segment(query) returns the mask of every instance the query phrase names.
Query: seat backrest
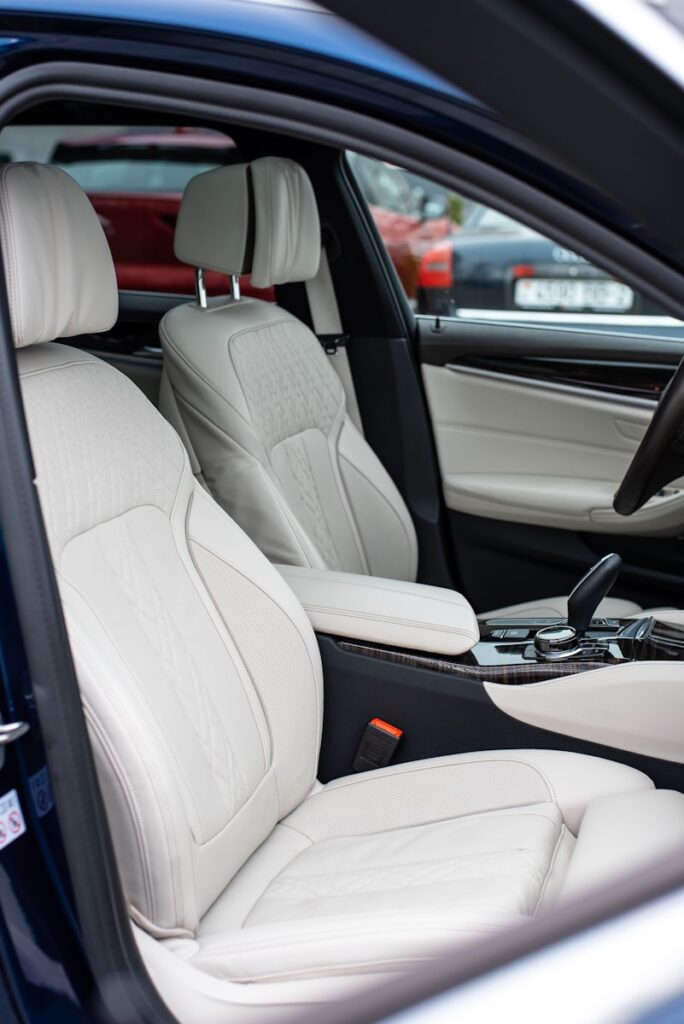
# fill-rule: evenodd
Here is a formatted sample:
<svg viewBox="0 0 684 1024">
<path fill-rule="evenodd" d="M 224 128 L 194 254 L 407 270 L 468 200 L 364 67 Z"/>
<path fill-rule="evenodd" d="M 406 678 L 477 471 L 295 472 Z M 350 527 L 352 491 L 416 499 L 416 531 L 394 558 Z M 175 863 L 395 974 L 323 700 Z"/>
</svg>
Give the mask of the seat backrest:
<svg viewBox="0 0 684 1024">
<path fill-rule="evenodd" d="M 318 649 L 308 619 L 282 578 L 240 529 L 194 480 L 186 451 L 172 428 L 131 381 L 101 360 L 47 339 L 109 329 L 117 316 L 116 280 L 107 242 L 88 199 L 69 176 L 55 167 L 10 164 L 0 167 L 0 225 L 19 370 L 41 502 L 119 865 L 134 919 L 155 936 L 192 936 L 204 913 L 278 821 L 304 799 L 315 781 L 321 726 L 321 670 Z"/>
<path fill-rule="evenodd" d="M 413 524 L 399 492 L 372 449 L 346 413 L 344 390 L 317 338 L 302 322 L 278 306 L 250 298 L 188 302 L 166 313 L 160 329 L 168 386 L 162 389 L 162 411 L 173 422 L 180 418 L 209 490 L 272 561 L 410 580 L 416 579 L 417 547 Z M 209 171 L 191 180 L 183 198 L 176 229 L 175 251 L 178 258 L 198 268 L 216 270 L 233 276 L 249 271 L 258 288 L 311 279 L 317 274 L 321 250 L 318 212 L 312 186 L 303 168 L 289 160 L 267 157 L 253 162 Z"/>
</svg>

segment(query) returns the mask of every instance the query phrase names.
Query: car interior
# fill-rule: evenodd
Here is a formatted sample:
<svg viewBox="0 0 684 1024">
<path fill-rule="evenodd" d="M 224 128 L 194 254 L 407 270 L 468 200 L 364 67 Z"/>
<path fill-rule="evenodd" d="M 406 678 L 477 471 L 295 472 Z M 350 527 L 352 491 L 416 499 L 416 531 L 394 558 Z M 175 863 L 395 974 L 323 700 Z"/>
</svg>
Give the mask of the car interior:
<svg viewBox="0 0 684 1024">
<path fill-rule="evenodd" d="M 195 294 L 120 289 L 104 223 L 73 176 L 47 158 L 0 163 L 0 225 L 12 331 L 38 491 L 131 928 L 154 985 L 179 1021 L 280 1020 L 486 939 L 684 848 L 684 754 L 681 737 L 684 612 L 679 610 L 684 481 L 644 485 L 629 517 L 614 511 L 613 494 L 629 469 L 684 347 L 659 335 L 491 321 L 415 316 L 342 149 L 261 128 L 213 124 L 235 140 L 229 163 L 193 175 L 169 224 L 176 257 L 193 275 Z M 33 107 L 16 120 L 22 130 L 133 125 L 148 131 L 154 113 L 70 101 Z"/>
</svg>

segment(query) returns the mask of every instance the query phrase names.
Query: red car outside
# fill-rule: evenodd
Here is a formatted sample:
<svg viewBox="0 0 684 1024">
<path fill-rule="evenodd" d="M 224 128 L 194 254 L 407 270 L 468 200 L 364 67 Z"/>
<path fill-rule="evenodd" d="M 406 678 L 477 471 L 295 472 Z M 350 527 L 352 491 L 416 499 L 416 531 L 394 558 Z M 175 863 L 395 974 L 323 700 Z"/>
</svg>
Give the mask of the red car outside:
<svg viewBox="0 0 684 1024">
<path fill-rule="evenodd" d="M 232 139 L 222 133 L 203 129 L 178 129 L 143 132 L 129 130 L 120 134 L 68 139 L 57 144 L 50 160 L 72 175 L 87 192 L 100 219 L 112 251 L 119 289 L 185 294 L 194 293 L 194 270 L 176 259 L 173 250 L 174 231 L 182 193 L 190 178 L 214 167 L 240 161 L 240 155 Z M 206 275 L 207 290 L 214 295 L 227 289 L 226 275 L 210 271 Z M 241 282 L 245 293 L 273 300 L 273 290 L 253 289 L 246 275 Z"/>
<path fill-rule="evenodd" d="M 173 250 L 174 230 L 183 189 L 192 176 L 216 166 L 238 162 L 243 158 L 232 139 L 220 132 L 206 129 L 181 128 L 138 131 L 130 129 L 114 134 L 65 139 L 56 145 L 50 160 L 70 173 L 87 192 L 101 220 L 113 254 L 120 289 L 192 295 L 194 289 L 194 270 L 176 259 Z M 448 237 L 454 228 L 447 216 L 424 217 L 415 189 L 400 169 L 353 154 L 349 160 L 409 299 L 415 299 L 419 265 L 422 255 L 436 240 Z M 213 295 L 227 290 L 226 276 L 210 271 L 206 276 L 208 291 Z M 243 293 L 274 301 L 273 289 L 253 289 L 247 274 L 240 280 Z"/>
</svg>

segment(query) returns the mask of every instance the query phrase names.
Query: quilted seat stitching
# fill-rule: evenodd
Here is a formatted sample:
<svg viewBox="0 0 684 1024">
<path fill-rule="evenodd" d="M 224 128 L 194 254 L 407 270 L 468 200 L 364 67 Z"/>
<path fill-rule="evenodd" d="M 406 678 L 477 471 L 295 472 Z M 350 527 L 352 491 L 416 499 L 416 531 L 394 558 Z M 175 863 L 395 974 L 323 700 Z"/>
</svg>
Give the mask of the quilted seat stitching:
<svg viewBox="0 0 684 1024">
<path fill-rule="evenodd" d="M 161 663 L 163 671 L 185 708 L 193 729 L 206 755 L 210 769 L 229 805 L 231 816 L 241 807 L 248 795 L 244 778 L 235 758 L 230 740 L 213 701 L 202 682 L 196 663 L 181 634 L 176 628 L 163 597 L 149 571 L 143 571 L 144 558 L 127 524 L 119 523 L 119 529 L 126 535 L 116 547 L 119 558 L 118 564 L 114 562 L 112 544 L 103 552 L 129 603 L 134 611 Z"/>
<path fill-rule="evenodd" d="M 384 865 L 353 872 L 301 876 L 280 874 L 265 891 L 263 898 L 297 901 L 323 897 L 401 890 L 454 880 L 472 880 L 476 878 L 510 874 L 511 869 L 525 863 L 539 872 L 542 853 L 533 847 L 519 846 L 502 850 L 459 855 L 434 862 L 412 862 L 396 866 Z"/>
<path fill-rule="evenodd" d="M 316 360 L 318 343 L 298 321 L 288 319 L 239 332 L 230 339 L 230 354 L 235 372 L 243 392 L 255 426 L 267 449 L 275 446 L 278 442 L 312 427 L 329 431 L 334 423 L 336 412 L 343 403 L 341 389 L 333 370 L 324 362 Z M 316 346 L 308 355 L 306 349 L 311 349 Z"/>
<path fill-rule="evenodd" d="M 287 460 L 304 506 L 308 512 L 314 541 L 323 555 L 328 567 L 337 570 L 341 569 L 342 563 L 336 548 L 334 538 L 326 517 L 309 457 L 301 434 L 287 439 L 283 444 Z"/>
</svg>

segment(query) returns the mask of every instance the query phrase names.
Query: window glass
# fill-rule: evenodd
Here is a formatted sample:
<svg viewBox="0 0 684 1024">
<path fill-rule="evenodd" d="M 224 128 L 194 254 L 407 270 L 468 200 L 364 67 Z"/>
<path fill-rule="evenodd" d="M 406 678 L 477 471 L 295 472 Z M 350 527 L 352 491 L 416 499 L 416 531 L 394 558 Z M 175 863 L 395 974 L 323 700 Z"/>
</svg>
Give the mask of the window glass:
<svg viewBox="0 0 684 1024">
<path fill-rule="evenodd" d="M 182 193 L 189 180 L 197 174 L 215 168 L 217 164 L 208 162 L 166 161 L 163 157 L 158 159 L 138 159 L 134 161 L 120 157 L 111 159 L 86 159 L 63 162 L 56 160 L 52 161 L 69 173 L 84 190 L 91 192 L 139 192 L 146 193 L 163 192 Z"/>
<path fill-rule="evenodd" d="M 183 191 L 191 177 L 215 167 L 239 161 L 241 156 L 232 139 L 224 133 L 202 128 L 46 125 L 42 126 L 9 126 L 0 131 L 0 161 L 33 160 L 56 165 L 69 173 L 88 194 L 102 224 L 113 255 L 119 287 L 128 290 L 188 294 L 194 292 L 194 269 L 176 260 L 173 250 L 174 229 Z M 226 276 L 210 271 L 206 276 L 208 291 L 213 294 L 227 291 L 228 284 Z M 241 281 L 244 293 L 272 299 L 272 290 L 260 291 L 251 288 L 248 276 Z"/>
<path fill-rule="evenodd" d="M 377 159 L 350 153 L 347 158 L 412 306 L 418 313 L 468 319 L 526 321 L 613 332 L 621 327 L 630 333 L 663 333 L 684 337 L 684 325 L 643 295 L 578 254 L 499 211 L 471 201 L 417 175 Z"/>
</svg>

